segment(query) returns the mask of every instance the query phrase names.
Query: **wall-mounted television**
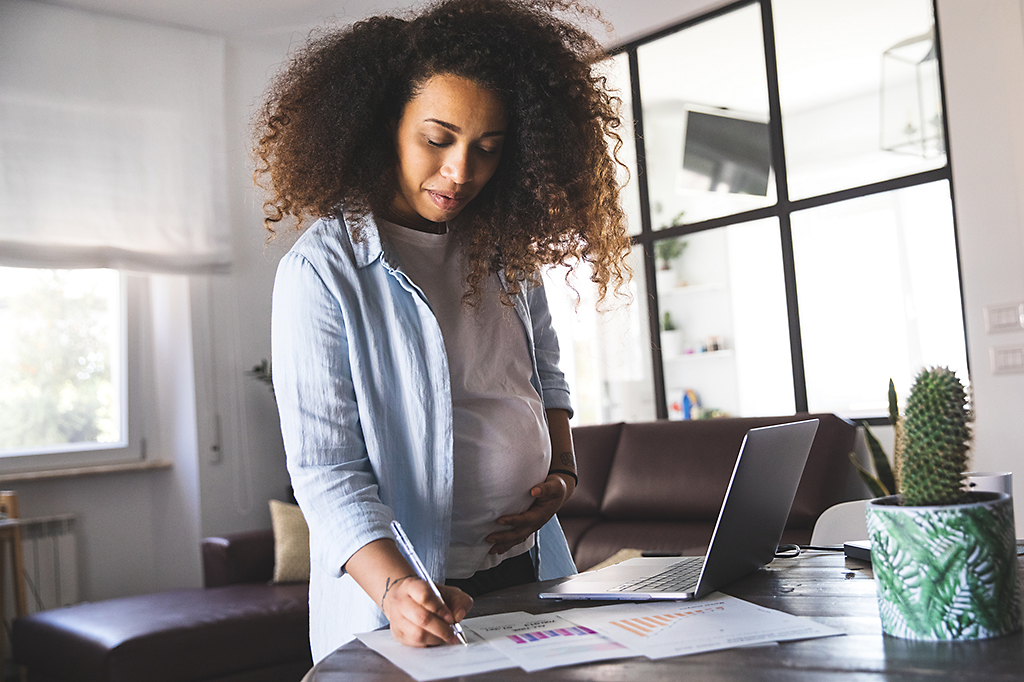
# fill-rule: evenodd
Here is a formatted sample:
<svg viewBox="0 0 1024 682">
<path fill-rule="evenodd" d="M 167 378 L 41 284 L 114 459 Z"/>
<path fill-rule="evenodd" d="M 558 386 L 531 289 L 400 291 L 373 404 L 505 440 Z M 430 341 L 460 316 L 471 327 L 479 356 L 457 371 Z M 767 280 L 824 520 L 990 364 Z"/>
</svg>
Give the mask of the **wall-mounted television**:
<svg viewBox="0 0 1024 682">
<path fill-rule="evenodd" d="M 770 138 L 768 124 L 728 110 L 702 110 L 688 108 L 686 113 L 682 161 L 682 166 L 676 180 L 676 192 L 682 194 L 697 191 L 766 196 L 771 172 Z"/>
</svg>

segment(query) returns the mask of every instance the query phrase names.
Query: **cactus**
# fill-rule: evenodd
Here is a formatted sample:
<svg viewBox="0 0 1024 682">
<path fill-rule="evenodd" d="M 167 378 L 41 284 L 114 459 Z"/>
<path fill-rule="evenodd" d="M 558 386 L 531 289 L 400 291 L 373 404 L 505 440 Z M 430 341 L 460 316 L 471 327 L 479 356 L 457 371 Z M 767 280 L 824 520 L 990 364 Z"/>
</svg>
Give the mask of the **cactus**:
<svg viewBox="0 0 1024 682">
<path fill-rule="evenodd" d="M 947 368 L 935 367 L 922 370 L 915 380 L 907 402 L 902 437 L 902 451 L 898 460 L 898 477 L 904 506 L 921 506 L 955 504 L 963 501 L 962 481 L 972 437 L 970 426 L 972 416 L 967 404 L 967 394 L 960 380 Z"/>
</svg>

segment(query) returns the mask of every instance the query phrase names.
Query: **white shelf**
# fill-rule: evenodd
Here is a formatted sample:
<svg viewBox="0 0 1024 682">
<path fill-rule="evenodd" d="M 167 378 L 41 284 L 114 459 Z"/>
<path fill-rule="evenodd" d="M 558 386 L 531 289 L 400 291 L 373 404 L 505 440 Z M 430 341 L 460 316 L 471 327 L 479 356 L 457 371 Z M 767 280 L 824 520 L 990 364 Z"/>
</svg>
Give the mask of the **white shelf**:
<svg viewBox="0 0 1024 682">
<path fill-rule="evenodd" d="M 710 351 L 701 353 L 697 352 L 691 353 L 685 353 L 673 356 L 663 357 L 663 360 L 667 362 L 692 361 L 697 361 L 702 359 L 731 357 L 735 354 L 732 349 L 725 349 L 717 351 Z"/>
<path fill-rule="evenodd" d="M 703 284 L 685 285 L 677 286 L 666 289 L 663 295 L 677 295 L 706 292 L 715 291 L 722 291 L 726 289 L 725 283 L 705 283 Z"/>
</svg>

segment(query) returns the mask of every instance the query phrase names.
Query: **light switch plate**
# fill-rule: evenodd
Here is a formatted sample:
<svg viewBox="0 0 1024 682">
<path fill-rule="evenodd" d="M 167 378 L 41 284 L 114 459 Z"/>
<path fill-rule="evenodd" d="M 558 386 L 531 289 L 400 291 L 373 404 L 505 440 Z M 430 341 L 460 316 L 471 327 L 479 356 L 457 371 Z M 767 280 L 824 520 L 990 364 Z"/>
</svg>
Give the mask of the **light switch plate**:
<svg viewBox="0 0 1024 682">
<path fill-rule="evenodd" d="M 991 365 L 993 373 L 999 374 L 1024 372 L 1024 346 L 1006 346 L 1004 347 L 993 347 L 990 349 L 991 359 Z"/>
<path fill-rule="evenodd" d="M 1024 328 L 1024 302 L 1002 304 L 985 306 L 984 313 L 986 330 L 989 334 L 1008 331 L 1019 331 Z"/>
</svg>

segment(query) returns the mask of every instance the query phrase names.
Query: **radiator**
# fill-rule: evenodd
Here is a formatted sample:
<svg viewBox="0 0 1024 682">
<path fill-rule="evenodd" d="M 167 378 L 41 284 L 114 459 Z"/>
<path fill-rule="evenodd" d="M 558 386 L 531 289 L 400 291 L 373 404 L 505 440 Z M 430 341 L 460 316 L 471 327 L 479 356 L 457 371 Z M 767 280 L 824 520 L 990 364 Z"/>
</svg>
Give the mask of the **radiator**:
<svg viewBox="0 0 1024 682">
<path fill-rule="evenodd" d="M 78 603 L 78 565 L 74 518 L 73 514 L 47 517 L 20 519 L 28 612 L 30 613 Z M 11 607 L 14 603 L 10 581 L 5 581 L 7 593 L 8 617 L 13 615 Z"/>
</svg>

